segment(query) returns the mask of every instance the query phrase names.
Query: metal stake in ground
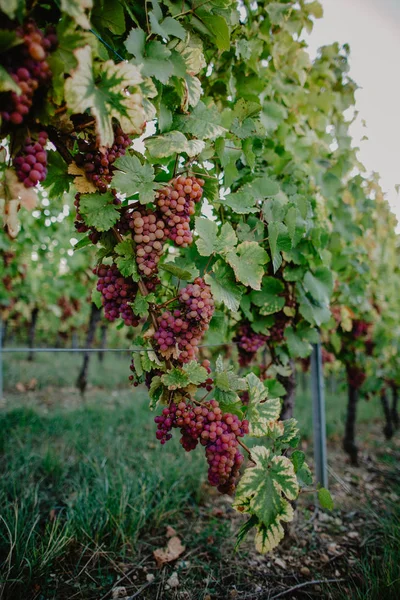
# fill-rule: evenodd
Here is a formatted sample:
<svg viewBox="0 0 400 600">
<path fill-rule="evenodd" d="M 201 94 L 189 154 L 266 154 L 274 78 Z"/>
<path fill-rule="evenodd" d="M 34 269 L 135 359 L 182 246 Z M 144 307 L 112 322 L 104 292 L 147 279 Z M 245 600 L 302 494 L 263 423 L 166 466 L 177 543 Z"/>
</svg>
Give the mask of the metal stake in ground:
<svg viewBox="0 0 400 600">
<path fill-rule="evenodd" d="M 320 342 L 313 345 L 311 360 L 311 374 L 312 392 L 313 414 L 313 427 L 314 453 L 316 476 L 316 483 L 326 487 L 328 486 L 327 454 L 326 443 L 326 429 L 325 406 L 323 371 L 321 346 Z"/>
<path fill-rule="evenodd" d="M 3 334 L 3 324 L 1 316 L 0 317 L 0 401 L 3 397 L 3 371 L 2 354 Z"/>
</svg>

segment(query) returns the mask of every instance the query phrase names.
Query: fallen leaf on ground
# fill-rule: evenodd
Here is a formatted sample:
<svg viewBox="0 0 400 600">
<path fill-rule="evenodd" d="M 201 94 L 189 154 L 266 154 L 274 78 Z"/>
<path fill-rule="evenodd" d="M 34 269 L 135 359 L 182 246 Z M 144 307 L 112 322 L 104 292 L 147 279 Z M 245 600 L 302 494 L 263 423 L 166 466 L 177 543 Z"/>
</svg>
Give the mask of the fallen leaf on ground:
<svg viewBox="0 0 400 600">
<path fill-rule="evenodd" d="M 168 525 L 166 529 L 166 537 L 169 538 L 176 536 L 177 534 L 176 530 L 172 527 Z"/>
<path fill-rule="evenodd" d="M 161 567 L 165 564 L 171 562 L 175 560 L 185 551 L 185 547 L 183 546 L 179 537 L 175 536 L 169 539 L 168 543 L 166 548 L 162 548 L 156 549 L 153 553 L 155 559 L 158 567 Z"/>
</svg>

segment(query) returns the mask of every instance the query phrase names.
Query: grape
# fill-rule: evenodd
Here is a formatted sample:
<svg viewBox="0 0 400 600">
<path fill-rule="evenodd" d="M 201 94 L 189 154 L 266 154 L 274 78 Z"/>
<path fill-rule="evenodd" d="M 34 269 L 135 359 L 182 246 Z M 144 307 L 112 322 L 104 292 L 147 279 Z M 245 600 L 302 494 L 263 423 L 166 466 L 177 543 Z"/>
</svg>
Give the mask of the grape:
<svg viewBox="0 0 400 600">
<path fill-rule="evenodd" d="M 236 335 L 232 340 L 237 343 L 239 354 L 239 362 L 240 366 L 244 367 L 250 364 L 254 358 L 257 352 L 267 341 L 267 336 L 254 332 L 248 322 L 243 322 L 239 327 Z"/>
<path fill-rule="evenodd" d="M 16 29 L 16 35 L 24 41 L 7 53 L 5 66 L 11 77 L 20 88 L 21 93 L 12 92 L 8 93 L 1 115 L 3 120 L 14 125 L 20 125 L 29 113 L 32 106 L 35 92 L 40 86 L 47 85 L 51 78 L 51 72 L 47 61 L 48 53 L 54 50 L 57 44 L 57 37 L 54 29 L 50 29 L 45 35 L 32 21 L 28 21 L 25 25 Z"/>
<path fill-rule="evenodd" d="M 201 385 L 200 383 L 200 387 L 204 388 L 209 392 L 213 389 L 213 385 L 214 381 L 213 378 L 209 377 Z M 206 369 L 207 373 L 211 374 L 211 366 L 210 360 L 206 359 L 202 361 L 201 366 Z"/>
<path fill-rule="evenodd" d="M 112 322 L 121 317 L 126 325 L 134 327 L 138 326 L 139 322 L 139 318 L 135 316 L 130 305 L 135 299 L 137 292 L 137 285 L 130 280 L 122 276 L 115 264 L 110 266 L 101 264 L 92 271 L 98 276 L 97 290 L 101 292 L 105 318 Z"/>
<path fill-rule="evenodd" d="M 364 382 L 366 378 L 365 372 L 359 367 L 355 365 L 353 365 L 347 368 L 347 374 L 348 384 L 353 387 L 357 389 L 361 387 Z"/>
<path fill-rule="evenodd" d="M 192 404 L 188 401 L 182 401 L 178 404 L 172 403 L 167 407 L 163 409 L 162 414 L 154 418 L 157 425 L 156 438 L 164 445 L 172 436 L 171 432 L 173 428 L 179 428 L 182 435 L 180 442 L 186 451 L 190 451 L 196 448 L 199 442 L 204 447 L 208 464 L 208 479 L 211 485 L 216 487 L 223 493 L 233 493 L 240 467 L 244 459 L 238 448 L 238 439 L 249 433 L 249 425 L 247 420 L 242 421 L 235 415 L 228 413 L 223 413 L 216 399 L 199 405 Z"/>
<path fill-rule="evenodd" d="M 198 346 L 209 326 L 214 310 L 214 301 L 212 297 L 210 288 L 202 278 L 196 278 L 194 282 L 179 292 L 179 307 L 172 312 L 166 310 L 158 319 L 159 328 L 153 336 L 162 355 L 167 357 L 174 356 L 179 362 L 184 363 L 194 359 L 198 352 Z"/>
<path fill-rule="evenodd" d="M 166 236 L 164 222 L 156 217 L 151 211 L 140 210 L 135 211 L 131 214 L 131 218 L 129 224 L 134 233 L 134 240 L 136 243 L 136 261 L 139 270 L 146 278 L 150 277 L 156 273 L 158 269 L 158 264 L 163 250 L 163 246 Z"/>
<path fill-rule="evenodd" d="M 39 132 L 38 139 L 35 143 L 31 138 L 26 138 L 23 146 L 20 151 L 13 160 L 13 164 L 16 170 L 18 179 L 23 182 L 25 187 L 29 188 L 34 186 L 45 179 L 47 174 L 47 154 L 45 147 L 48 137 L 47 132 Z"/>
<path fill-rule="evenodd" d="M 169 186 L 156 193 L 156 203 L 158 207 L 166 226 L 168 237 L 178 246 L 185 247 L 192 243 L 192 233 L 190 230 L 190 218 L 195 212 L 195 204 L 201 200 L 203 191 L 204 181 L 193 177 L 187 177 L 181 176 L 172 180 Z"/>
<path fill-rule="evenodd" d="M 89 141 L 81 139 L 77 142 L 80 152 L 75 158 L 77 165 L 84 169 L 87 179 L 93 183 L 102 194 L 106 192 L 112 179 L 113 173 L 113 164 L 117 158 L 125 155 L 127 148 L 131 145 L 132 141 L 128 135 L 124 133 L 120 127 L 114 128 L 114 144 L 109 148 L 101 149 L 97 148 L 95 141 Z"/>
</svg>

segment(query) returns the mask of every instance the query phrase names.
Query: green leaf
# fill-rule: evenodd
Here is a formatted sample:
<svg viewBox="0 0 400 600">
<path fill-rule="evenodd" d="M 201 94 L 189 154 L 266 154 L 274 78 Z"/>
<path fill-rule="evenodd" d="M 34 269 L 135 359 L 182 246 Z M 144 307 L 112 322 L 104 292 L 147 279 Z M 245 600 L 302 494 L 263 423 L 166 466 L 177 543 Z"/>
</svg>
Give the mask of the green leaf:
<svg viewBox="0 0 400 600">
<path fill-rule="evenodd" d="M 229 223 L 224 223 L 218 235 L 218 226 L 215 222 L 205 218 L 196 217 L 195 222 L 195 228 L 199 237 L 196 241 L 197 248 L 201 256 L 209 256 L 215 253 L 224 254 L 232 250 L 236 244 L 237 240 L 235 232 Z"/>
<path fill-rule="evenodd" d="M 25 11 L 25 0 L 0 0 L 0 11 L 7 15 L 10 19 L 14 19 L 17 15 L 22 16 Z"/>
<path fill-rule="evenodd" d="M 173 368 L 167 373 L 163 375 L 161 379 L 163 384 L 168 387 L 169 390 L 175 390 L 179 388 L 184 388 L 191 384 L 198 385 L 206 380 L 208 376 L 206 369 L 200 365 L 195 361 L 191 361 L 183 365 L 182 368 L 178 367 Z"/>
<path fill-rule="evenodd" d="M 318 499 L 320 504 L 322 508 L 329 510 L 333 510 L 334 506 L 333 500 L 330 493 L 327 489 L 322 487 L 318 491 Z"/>
<path fill-rule="evenodd" d="M 207 107 L 201 100 L 189 115 L 179 115 L 174 119 L 178 129 L 183 133 L 188 133 L 202 140 L 209 139 L 214 139 L 219 136 L 223 136 L 227 130 L 220 125 L 220 115 L 216 106 L 214 105 Z"/>
<path fill-rule="evenodd" d="M 250 192 L 239 191 L 237 192 L 228 194 L 220 200 L 221 204 L 229 206 L 235 213 L 239 214 L 243 214 L 256 213 L 260 209 L 254 206 L 256 199 Z"/>
<path fill-rule="evenodd" d="M 299 429 L 298 428 L 296 419 L 292 418 L 283 421 L 284 430 L 282 435 L 278 439 L 281 444 L 287 444 L 291 445 L 294 440 L 298 440 Z"/>
<path fill-rule="evenodd" d="M 171 131 L 162 135 L 146 138 L 145 143 L 147 149 L 153 157 L 167 157 L 172 155 L 185 153 L 190 157 L 196 156 L 204 150 L 205 146 L 205 142 L 200 140 L 187 140 L 184 134 L 178 131 Z"/>
<path fill-rule="evenodd" d="M 333 288 L 333 276 L 331 270 L 325 267 L 319 267 L 313 273 L 309 271 L 305 274 L 303 282 L 305 288 L 317 302 L 326 304 L 329 303 Z"/>
<path fill-rule="evenodd" d="M 157 404 L 161 397 L 164 390 L 160 376 L 154 376 L 151 381 L 149 392 L 149 396 L 151 400 L 150 404 L 150 408 L 153 409 Z"/>
<path fill-rule="evenodd" d="M 230 33 L 227 21 L 224 17 L 218 15 L 206 16 L 202 15 L 202 20 L 206 26 L 211 32 L 215 39 L 215 43 L 218 49 L 222 51 L 230 50 Z"/>
<path fill-rule="evenodd" d="M 292 453 L 290 457 L 292 461 L 294 469 L 294 471 L 297 475 L 297 473 L 302 467 L 305 462 L 305 456 L 304 452 L 297 450 Z"/>
<path fill-rule="evenodd" d="M 299 335 L 298 336 L 291 326 L 285 329 L 285 336 L 289 351 L 290 356 L 293 358 L 306 358 L 311 352 L 312 348 L 311 344 L 307 341 L 302 339 Z"/>
<path fill-rule="evenodd" d="M 200 385 L 202 383 L 207 379 L 208 375 L 207 370 L 203 367 L 196 361 L 193 360 L 188 363 L 186 363 L 182 366 L 182 370 L 185 372 L 189 379 L 189 383 L 196 385 Z"/>
<path fill-rule="evenodd" d="M 154 294 L 149 294 L 143 297 L 139 291 L 136 296 L 134 301 L 131 306 L 134 314 L 140 317 L 147 317 L 149 310 L 149 303 L 155 303 L 156 299 Z"/>
<path fill-rule="evenodd" d="M 278 380 L 274 379 L 268 379 L 264 381 L 264 385 L 267 389 L 268 391 L 268 397 L 278 398 L 283 396 L 287 393 L 284 387 Z"/>
<path fill-rule="evenodd" d="M 65 162 L 58 152 L 47 151 L 48 161 L 48 172 L 46 177 L 42 184 L 43 187 L 48 191 L 52 198 L 56 199 L 61 197 L 64 192 L 68 192 L 72 181 L 71 177 L 67 172 Z"/>
<path fill-rule="evenodd" d="M 268 262 L 268 256 L 264 249 L 256 242 L 249 242 L 245 241 L 238 245 L 235 251 L 227 254 L 227 261 L 233 268 L 237 280 L 245 285 L 257 290 L 261 288 L 261 282 L 264 272 L 263 265 Z"/>
<path fill-rule="evenodd" d="M 251 449 L 252 460 L 256 465 L 246 469 L 238 485 L 234 507 L 241 512 L 246 512 L 256 515 L 260 522 L 256 537 L 256 546 L 259 551 L 266 552 L 271 550 L 278 545 L 284 534 L 281 522 L 290 522 L 293 518 L 293 509 L 286 499 L 293 500 L 297 497 L 299 489 L 292 462 L 285 456 L 273 456 L 270 450 L 261 446 L 256 446 Z"/>
<path fill-rule="evenodd" d="M 226 412 L 230 412 L 241 417 L 243 416 L 241 404 L 237 392 L 247 390 L 247 384 L 245 379 L 239 377 L 234 371 L 232 366 L 225 367 L 222 357 L 218 356 L 216 363 L 216 370 L 214 380 L 214 394 L 215 398 L 219 403 L 222 410 Z"/>
<path fill-rule="evenodd" d="M 123 6 L 118 0 L 102 0 L 101 3 L 97 1 L 91 15 L 91 21 L 93 25 L 98 31 L 107 33 L 110 32 L 116 35 L 121 35 L 125 33 L 125 28 L 126 26 Z"/>
<path fill-rule="evenodd" d="M 17 83 L 16 83 L 5 69 L 4 67 L 0 65 L 0 92 L 4 92 L 11 91 L 16 93 L 19 95 L 21 94 L 21 90 Z"/>
<path fill-rule="evenodd" d="M 256 437 L 261 437 L 266 435 L 274 429 L 275 423 L 279 418 L 281 409 L 281 402 L 278 398 L 268 399 L 268 390 L 254 373 L 250 373 L 246 377 L 249 393 L 249 400 L 247 408 L 246 417 L 249 420 L 250 434 Z"/>
<path fill-rule="evenodd" d="M 164 385 L 170 390 L 174 390 L 186 387 L 189 383 L 189 377 L 181 368 L 175 367 L 168 372 L 161 376 L 161 380 Z"/>
<path fill-rule="evenodd" d="M 96 228 L 99 231 L 106 231 L 113 227 L 119 218 L 119 212 L 113 202 L 114 198 L 111 193 L 108 192 L 104 194 L 97 193 L 81 195 L 80 199 L 79 208 L 86 225 Z"/>
<path fill-rule="evenodd" d="M 124 62 L 117 64 L 110 60 L 101 63 L 98 72 L 99 76 L 95 77 L 92 65 L 92 48 L 88 45 L 78 49 L 74 53 L 79 65 L 72 72 L 70 77 L 65 81 L 65 97 L 68 108 L 72 113 L 83 113 L 89 109 L 96 122 L 96 127 L 102 144 L 106 146 L 113 146 L 114 134 L 112 123 L 113 117 L 119 121 L 122 129 L 129 134 L 141 134 L 144 124 L 144 113 L 139 92 L 128 93 L 129 89 L 138 85 L 143 80 L 138 68 L 131 64 Z"/>
<path fill-rule="evenodd" d="M 101 292 L 96 289 L 96 287 L 94 287 L 92 291 L 91 298 L 92 303 L 94 303 L 97 308 L 100 309 L 102 306 L 102 296 Z"/>
<path fill-rule="evenodd" d="M 164 38 L 169 39 L 170 36 L 177 37 L 182 40 L 184 40 L 186 36 L 186 31 L 183 27 L 178 21 L 171 17 L 167 17 L 160 23 L 152 10 L 149 14 L 150 23 L 152 32 Z"/>
<path fill-rule="evenodd" d="M 91 25 L 88 16 L 86 12 L 91 10 L 93 6 L 93 0 L 61 0 L 61 11 L 72 17 L 77 24 L 84 29 L 90 29 Z"/>
<path fill-rule="evenodd" d="M 230 311 L 235 312 L 239 310 L 240 301 L 242 296 L 243 290 L 236 282 L 232 269 L 225 263 L 221 261 L 217 261 L 212 268 L 212 274 L 205 274 L 205 281 L 210 286 L 215 303 L 223 303 Z"/>
<path fill-rule="evenodd" d="M 183 280 L 188 281 L 193 278 L 192 277 L 192 273 L 190 271 L 183 269 L 179 267 L 174 264 L 165 263 L 159 265 L 159 269 L 163 270 L 166 272 L 171 274 L 177 278 Z"/>
<path fill-rule="evenodd" d="M 281 104 L 275 102 L 269 101 L 264 102 L 262 111 L 260 117 L 262 123 L 266 129 L 267 133 L 271 133 L 275 131 L 278 127 L 285 119 L 288 113 L 285 107 Z"/>
<path fill-rule="evenodd" d="M 251 294 L 252 303 L 259 307 L 260 307 L 260 314 L 264 316 L 276 313 L 282 309 L 285 304 L 285 298 L 279 295 L 284 291 L 284 284 L 279 280 L 272 277 L 263 277 L 262 289 L 259 292 L 254 290 Z"/>
<path fill-rule="evenodd" d="M 128 52 L 134 56 L 134 57 L 139 59 L 143 57 L 145 49 L 146 33 L 140 28 L 133 28 L 130 32 L 125 42 L 125 46 Z"/>
<path fill-rule="evenodd" d="M 128 154 L 119 158 L 115 161 L 113 166 L 117 169 L 114 174 L 112 184 L 120 193 L 125 194 L 129 198 L 138 194 L 140 203 L 145 204 L 153 202 L 155 195 L 155 189 L 157 185 L 154 181 L 154 169 L 150 164 L 146 163 L 142 164 L 136 156 Z"/>
</svg>

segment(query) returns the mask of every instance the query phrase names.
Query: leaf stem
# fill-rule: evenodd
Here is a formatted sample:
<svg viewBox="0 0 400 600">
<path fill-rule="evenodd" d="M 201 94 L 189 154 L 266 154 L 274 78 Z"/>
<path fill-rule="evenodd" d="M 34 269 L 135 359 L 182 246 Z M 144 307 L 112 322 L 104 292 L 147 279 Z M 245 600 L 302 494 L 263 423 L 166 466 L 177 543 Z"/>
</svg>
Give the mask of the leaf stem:
<svg viewBox="0 0 400 600">
<path fill-rule="evenodd" d="M 179 299 L 179 296 L 175 296 L 169 300 L 159 305 L 156 305 L 156 307 L 159 311 L 160 310 L 167 306 L 173 302 Z"/>
<path fill-rule="evenodd" d="M 252 457 L 251 452 L 247 445 L 238 438 L 237 439 L 238 443 L 248 454 L 251 461 L 255 462 L 253 458 Z"/>
</svg>

